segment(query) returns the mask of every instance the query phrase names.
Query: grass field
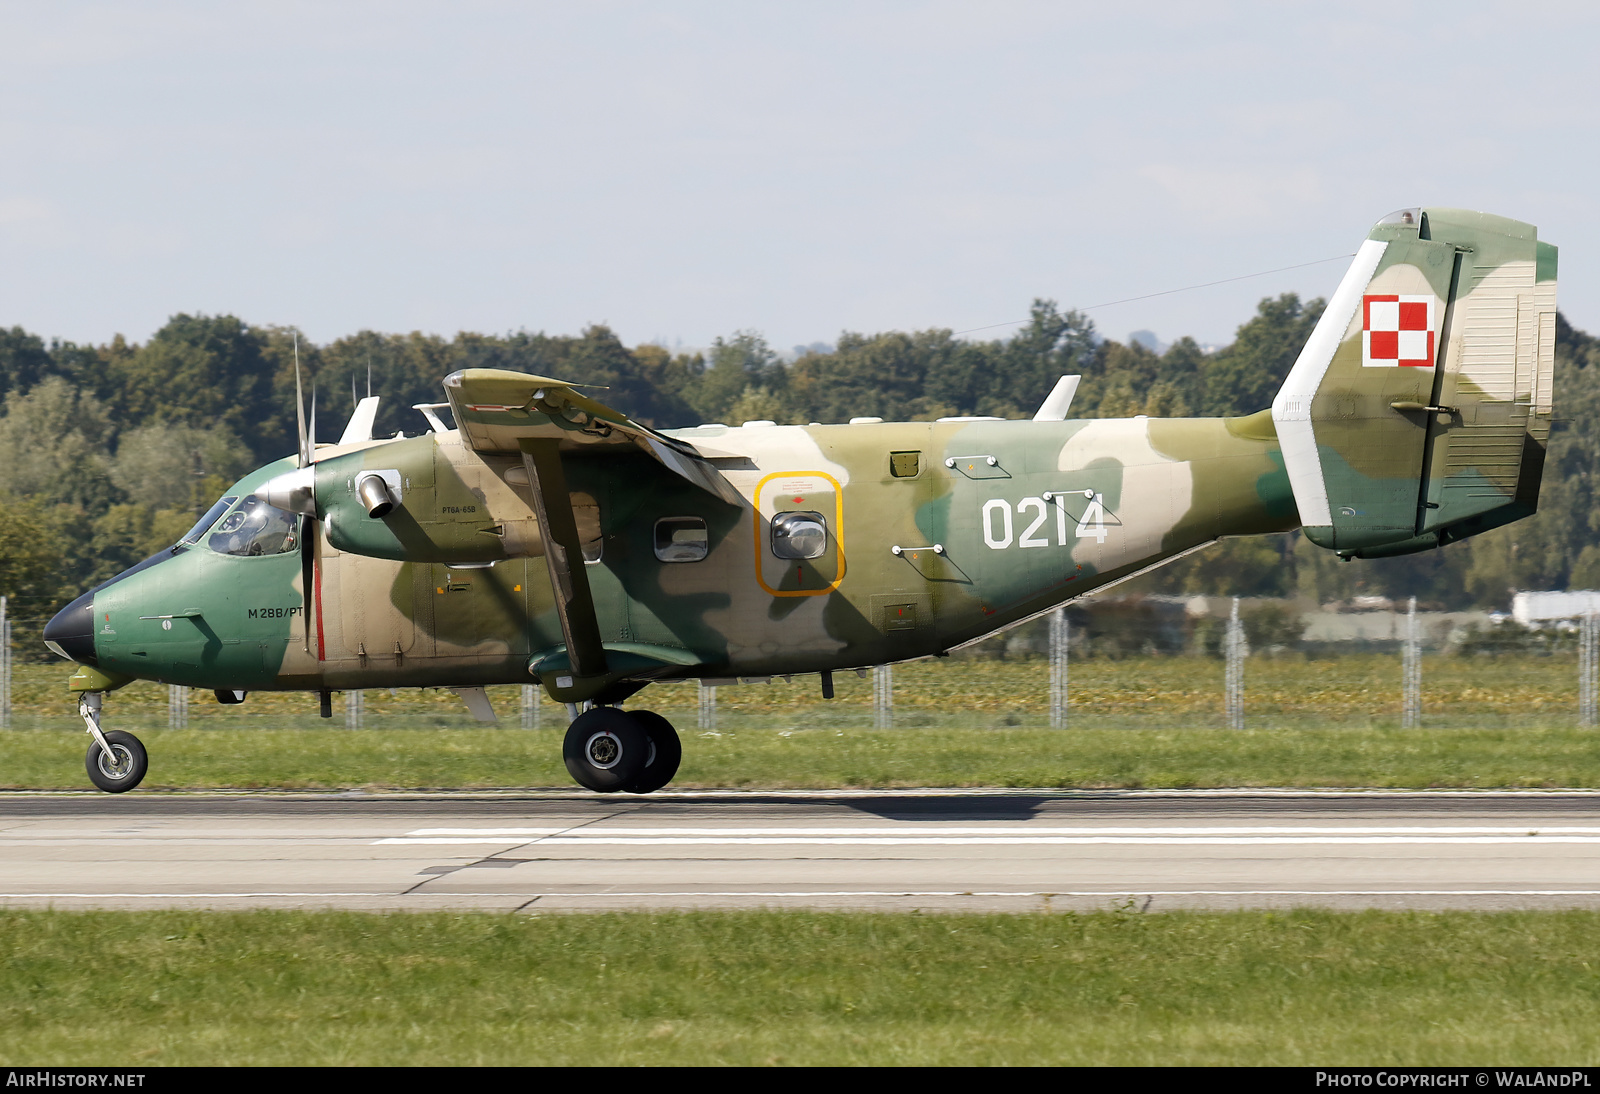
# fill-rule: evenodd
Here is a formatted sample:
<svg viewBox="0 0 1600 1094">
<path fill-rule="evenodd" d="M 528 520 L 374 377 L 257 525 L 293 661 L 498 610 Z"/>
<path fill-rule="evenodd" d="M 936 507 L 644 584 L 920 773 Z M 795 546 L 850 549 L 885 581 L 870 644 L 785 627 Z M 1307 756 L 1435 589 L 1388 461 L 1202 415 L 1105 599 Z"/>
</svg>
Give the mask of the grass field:
<svg viewBox="0 0 1600 1094">
<path fill-rule="evenodd" d="M 1042 729 L 744 730 L 688 737 L 676 788 L 1005 787 L 1090 788 L 1293 787 L 1600 787 L 1600 733 L 1557 727 L 1534 729 L 1258 729 L 1046 730 Z M 360 731 L 305 729 L 156 730 L 141 733 L 152 758 L 144 788 L 575 788 L 561 761 L 561 730 L 463 729 Z M 82 758 L 89 742 L 82 730 L 0 733 L 0 789 L 88 789 Z"/>
<path fill-rule="evenodd" d="M 1370 727 L 1398 724 L 1401 695 L 1399 657 L 1373 654 L 1318 659 L 1250 657 L 1245 672 L 1247 720 L 1261 726 Z M 1424 720 L 1453 727 L 1509 727 L 1530 724 L 1573 724 L 1577 714 L 1577 671 L 1571 656 L 1429 657 L 1423 659 Z M 1074 661 L 1070 681 L 1070 718 L 1084 729 L 1221 726 L 1223 665 L 1217 660 L 1194 656 Z M 1047 725 L 1049 672 L 1046 662 L 950 658 L 895 666 L 895 718 L 897 726 L 986 728 Z M 820 700 L 815 676 L 717 689 L 718 728 L 871 727 L 871 680 L 841 672 L 835 701 Z M 244 726 L 285 728 L 318 726 L 315 697 L 306 693 L 254 693 L 242 706 L 224 707 L 199 691 L 193 693 L 190 724 L 198 728 Z M 376 728 L 409 726 L 472 726 L 457 696 L 436 690 L 366 691 L 366 723 Z M 67 686 L 68 665 L 17 665 L 13 699 L 17 725 L 68 727 L 76 722 Z M 167 688 L 140 681 L 107 697 L 108 724 L 129 727 L 166 724 Z M 693 683 L 653 685 L 633 702 L 665 713 L 686 730 L 694 725 L 697 696 Z M 517 723 L 520 689 L 509 686 L 488 689 L 506 723 Z M 545 701 L 544 720 L 565 723 L 562 709 Z M 336 698 L 334 724 L 343 725 L 343 701 Z"/>
<path fill-rule="evenodd" d="M 1353 1065 L 1592 1064 L 1600 1048 L 1600 916 L 1595 913 L 1139 913 L 1129 911 L 1081 915 L 855 915 L 793 912 L 630 914 L 528 917 L 483 914 L 6 912 L 0 921 L 0 1063 L 11 1065 L 356 1064 L 1222 1064 Z"/>
<path fill-rule="evenodd" d="M 716 729 L 697 729 L 693 685 L 654 686 L 639 700 L 676 721 L 685 738 L 685 759 L 675 786 L 686 788 L 978 787 L 1600 787 L 1600 734 L 1574 725 L 1575 666 L 1558 658 L 1432 659 L 1425 668 L 1426 717 L 1420 730 L 1397 729 L 1398 680 L 1392 657 L 1356 656 L 1323 661 L 1254 659 L 1247 668 L 1247 727 L 1242 733 L 1219 728 L 1220 665 L 1197 657 L 1084 662 L 1073 669 L 1069 729 L 1047 729 L 1044 663 L 971 660 L 912 664 L 896 668 L 895 729 L 871 729 L 870 681 L 843 675 L 835 702 L 820 701 L 811 680 L 719 689 Z M 224 707 L 196 691 L 188 730 L 166 729 L 166 688 L 141 682 L 108 697 L 106 725 L 138 732 L 153 756 L 146 788 L 426 788 L 571 787 L 560 758 L 563 708 L 544 702 L 541 730 L 519 730 L 519 688 L 491 688 L 506 728 L 483 728 L 467 719 L 455 695 L 436 691 L 368 691 L 364 729 L 347 730 L 341 703 L 332 722 L 318 719 L 311 696 L 257 693 L 244 706 Z M 83 788 L 87 739 L 72 712 L 60 666 L 20 666 L 13 732 L 0 733 L 0 788 Z"/>
</svg>

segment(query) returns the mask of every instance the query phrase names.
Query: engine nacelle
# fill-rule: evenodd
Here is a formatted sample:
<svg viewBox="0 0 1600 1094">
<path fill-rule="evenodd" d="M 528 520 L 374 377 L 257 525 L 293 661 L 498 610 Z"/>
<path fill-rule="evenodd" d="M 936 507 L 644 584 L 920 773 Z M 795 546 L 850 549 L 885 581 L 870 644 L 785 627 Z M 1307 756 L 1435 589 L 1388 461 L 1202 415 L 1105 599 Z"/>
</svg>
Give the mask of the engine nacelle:
<svg viewBox="0 0 1600 1094">
<path fill-rule="evenodd" d="M 272 505 L 315 517 L 324 523 L 327 540 L 335 549 L 349 553 L 403 561 L 457 564 L 542 556 L 545 544 L 534 512 L 527 471 L 514 456 L 483 456 L 461 445 L 452 432 L 398 440 L 323 460 L 269 480 L 258 492 Z M 600 539 L 598 508 L 591 497 L 572 497 L 581 536 L 586 543 Z"/>
</svg>

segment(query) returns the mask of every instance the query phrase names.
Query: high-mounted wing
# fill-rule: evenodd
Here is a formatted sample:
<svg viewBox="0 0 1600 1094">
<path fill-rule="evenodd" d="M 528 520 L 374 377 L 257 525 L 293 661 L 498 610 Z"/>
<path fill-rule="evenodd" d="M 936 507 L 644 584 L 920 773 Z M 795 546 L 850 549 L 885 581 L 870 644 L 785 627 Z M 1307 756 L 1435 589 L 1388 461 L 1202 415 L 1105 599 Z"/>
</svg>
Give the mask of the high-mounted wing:
<svg viewBox="0 0 1600 1094">
<path fill-rule="evenodd" d="M 739 505 L 743 499 L 723 475 L 688 446 L 663 435 L 578 392 L 571 383 L 552 378 L 495 369 L 466 369 L 448 375 L 442 383 L 464 441 L 477 452 L 522 453 L 528 441 L 555 441 L 563 453 L 610 447 L 641 450 L 686 481 L 730 504 Z"/>
<path fill-rule="evenodd" d="M 635 422 L 619 412 L 579 393 L 572 384 L 552 378 L 493 369 L 468 369 L 449 374 L 442 383 L 464 442 L 478 453 L 519 453 L 529 474 L 537 519 L 545 538 L 544 549 L 572 676 L 556 675 L 553 695 L 572 688 L 576 680 L 598 681 L 613 671 L 601 635 L 585 569 L 562 459 L 563 454 L 609 449 L 643 451 L 677 476 L 731 505 L 741 505 L 742 497 L 724 477 L 691 448 Z"/>
</svg>

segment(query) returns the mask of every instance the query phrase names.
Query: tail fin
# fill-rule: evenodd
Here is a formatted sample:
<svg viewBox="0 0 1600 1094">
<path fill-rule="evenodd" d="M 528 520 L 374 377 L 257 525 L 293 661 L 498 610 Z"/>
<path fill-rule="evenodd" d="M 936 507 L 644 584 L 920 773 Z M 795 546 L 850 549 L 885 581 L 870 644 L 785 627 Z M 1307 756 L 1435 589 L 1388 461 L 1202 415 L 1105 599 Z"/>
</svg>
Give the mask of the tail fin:
<svg viewBox="0 0 1600 1094">
<path fill-rule="evenodd" d="M 1534 514 L 1551 418 L 1557 249 L 1538 240 L 1534 226 L 1490 215 L 1453 209 L 1408 209 L 1383 218 L 1362 245 L 1273 404 L 1272 413 L 1306 536 L 1345 557 L 1380 557 L 1430 549 Z"/>
</svg>

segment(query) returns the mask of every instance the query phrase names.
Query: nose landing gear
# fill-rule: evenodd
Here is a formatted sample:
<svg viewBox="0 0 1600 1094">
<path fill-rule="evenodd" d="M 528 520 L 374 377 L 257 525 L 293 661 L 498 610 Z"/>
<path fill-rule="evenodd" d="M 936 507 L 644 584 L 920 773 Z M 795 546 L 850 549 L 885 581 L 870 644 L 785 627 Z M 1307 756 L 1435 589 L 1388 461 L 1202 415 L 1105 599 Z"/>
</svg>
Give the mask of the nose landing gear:
<svg viewBox="0 0 1600 1094">
<path fill-rule="evenodd" d="M 99 724 L 102 694 L 88 691 L 80 696 L 78 710 L 94 740 L 89 747 L 85 761 L 88 777 L 99 789 L 111 793 L 120 793 L 133 789 L 141 782 L 148 770 L 148 757 L 144 747 L 137 737 L 124 731 L 103 732 Z"/>
<path fill-rule="evenodd" d="M 681 760 L 681 743 L 672 725 L 660 715 L 647 710 L 623 711 L 614 707 L 595 706 L 579 715 L 568 728 L 563 749 L 565 764 L 573 779 L 585 788 L 604 793 L 612 792 L 649 793 L 664 787 L 675 775 Z"/>
</svg>

